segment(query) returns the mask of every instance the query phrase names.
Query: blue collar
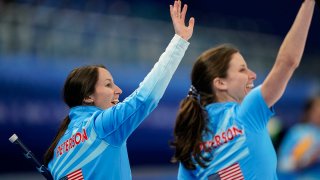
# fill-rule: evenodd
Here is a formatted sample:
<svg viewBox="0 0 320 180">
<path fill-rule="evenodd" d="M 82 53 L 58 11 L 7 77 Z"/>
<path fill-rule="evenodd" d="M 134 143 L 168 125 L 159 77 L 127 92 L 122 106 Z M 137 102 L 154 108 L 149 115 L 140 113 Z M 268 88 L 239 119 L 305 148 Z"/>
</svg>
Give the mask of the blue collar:
<svg viewBox="0 0 320 180">
<path fill-rule="evenodd" d="M 94 112 L 98 111 L 102 111 L 102 109 L 95 106 L 78 106 L 71 108 L 69 114 L 69 116 L 71 120 L 78 119 L 80 117 L 85 117 L 83 118 L 91 116 Z"/>
</svg>

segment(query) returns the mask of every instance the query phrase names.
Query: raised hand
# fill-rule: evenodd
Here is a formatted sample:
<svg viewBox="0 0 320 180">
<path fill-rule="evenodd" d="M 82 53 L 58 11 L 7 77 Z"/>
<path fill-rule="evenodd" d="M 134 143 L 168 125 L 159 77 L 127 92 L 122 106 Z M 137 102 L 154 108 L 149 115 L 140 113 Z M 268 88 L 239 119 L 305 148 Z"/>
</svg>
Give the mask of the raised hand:
<svg viewBox="0 0 320 180">
<path fill-rule="evenodd" d="M 187 10 L 187 6 L 186 3 L 181 11 L 181 2 L 180 0 L 176 0 L 174 3 L 174 5 L 170 5 L 170 13 L 174 28 L 176 34 L 188 41 L 191 37 L 193 33 L 193 30 L 195 21 L 193 17 L 192 16 L 189 20 L 189 24 L 187 27 L 185 23 L 185 18 Z"/>
</svg>

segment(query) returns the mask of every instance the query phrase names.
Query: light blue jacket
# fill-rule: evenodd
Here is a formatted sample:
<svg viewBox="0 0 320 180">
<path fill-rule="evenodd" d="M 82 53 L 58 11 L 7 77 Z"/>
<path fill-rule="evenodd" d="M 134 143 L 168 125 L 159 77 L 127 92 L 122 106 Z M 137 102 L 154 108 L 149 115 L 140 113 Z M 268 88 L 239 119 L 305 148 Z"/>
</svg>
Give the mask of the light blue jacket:
<svg viewBox="0 0 320 180">
<path fill-rule="evenodd" d="M 55 149 L 54 157 L 47 166 L 55 179 L 60 179 L 67 176 L 82 176 L 86 179 L 92 179 L 96 180 L 105 179 L 132 179 L 126 144 L 127 139 L 152 110 L 154 110 L 165 91 L 173 75 L 184 55 L 189 43 L 176 34 L 162 55 L 159 60 L 134 92 L 122 102 L 110 108 L 103 110 L 93 106 L 80 106 L 72 108 L 69 115 L 71 121 L 67 130 Z"/>
</svg>

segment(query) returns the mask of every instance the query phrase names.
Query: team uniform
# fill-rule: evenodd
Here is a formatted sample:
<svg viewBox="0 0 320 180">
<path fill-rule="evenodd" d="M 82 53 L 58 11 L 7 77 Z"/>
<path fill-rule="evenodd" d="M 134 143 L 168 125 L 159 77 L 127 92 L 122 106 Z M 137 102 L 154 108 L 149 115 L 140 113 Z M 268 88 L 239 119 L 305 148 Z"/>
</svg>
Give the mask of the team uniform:
<svg viewBox="0 0 320 180">
<path fill-rule="evenodd" d="M 126 140 L 145 118 L 157 105 L 180 62 L 189 44 L 189 43 L 177 35 L 175 35 L 157 63 L 134 92 L 122 102 L 112 107 L 105 110 L 100 109 L 94 106 L 78 106 L 71 109 L 69 115 L 71 121 L 65 133 L 60 140 L 55 150 L 53 159 L 49 162 L 48 167 L 54 179 L 68 179 L 77 177 L 79 178 L 99 180 L 100 179 L 132 179 L 126 144 Z"/>
<path fill-rule="evenodd" d="M 221 179 L 264 179 L 269 180 L 277 179 L 276 168 L 277 161 L 276 154 L 267 130 L 267 124 L 270 118 L 274 114 L 273 109 L 268 107 L 263 98 L 261 92 L 261 85 L 251 91 L 244 99 L 241 104 L 234 102 L 230 102 L 214 103 L 210 104 L 205 107 L 209 117 L 208 127 L 211 133 L 204 133 L 203 138 L 203 144 L 200 145 L 204 157 L 213 159 L 207 163 L 208 168 L 203 168 L 196 163 L 196 170 L 188 170 L 180 163 L 179 168 L 178 179 L 186 180 L 191 179 L 212 179 L 216 180 Z"/>
<path fill-rule="evenodd" d="M 305 123 L 307 124 L 300 124 L 293 127 L 289 130 L 284 139 L 280 147 L 279 152 L 279 170 L 281 173 L 290 175 L 291 174 L 295 175 L 296 177 L 314 179 L 320 179 L 320 128 L 314 125 Z M 315 161 L 313 165 L 308 165 L 308 162 L 310 162 L 314 154 L 319 154 Z M 299 170 L 297 167 L 298 164 L 302 166 L 307 166 Z"/>
</svg>

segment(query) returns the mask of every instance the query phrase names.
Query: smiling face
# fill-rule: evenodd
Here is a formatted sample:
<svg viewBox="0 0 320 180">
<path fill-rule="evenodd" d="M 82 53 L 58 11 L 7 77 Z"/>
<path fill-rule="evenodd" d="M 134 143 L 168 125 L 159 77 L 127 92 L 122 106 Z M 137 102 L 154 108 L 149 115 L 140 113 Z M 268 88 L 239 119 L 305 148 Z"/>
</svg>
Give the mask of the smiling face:
<svg viewBox="0 0 320 180">
<path fill-rule="evenodd" d="M 106 109 L 111 107 L 115 105 L 119 102 L 119 96 L 122 92 L 122 90 L 115 84 L 111 75 L 110 72 L 103 68 L 98 68 L 98 79 L 95 85 L 95 89 L 94 93 L 89 96 L 89 97 L 84 100 L 87 102 L 92 103 L 96 106 L 102 109 Z"/>
<path fill-rule="evenodd" d="M 244 59 L 241 55 L 241 54 L 237 52 L 237 53 L 233 54 L 227 71 L 227 77 L 225 78 L 221 78 L 222 83 L 224 83 L 223 89 L 226 94 L 228 100 L 236 101 L 237 102 L 241 102 L 245 96 L 249 93 L 254 86 L 253 82 L 256 78 L 256 74 L 248 68 L 246 63 Z"/>
</svg>

